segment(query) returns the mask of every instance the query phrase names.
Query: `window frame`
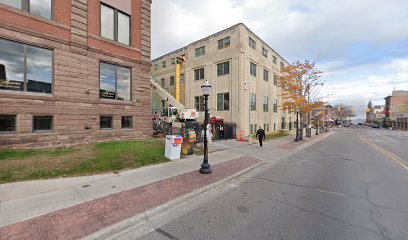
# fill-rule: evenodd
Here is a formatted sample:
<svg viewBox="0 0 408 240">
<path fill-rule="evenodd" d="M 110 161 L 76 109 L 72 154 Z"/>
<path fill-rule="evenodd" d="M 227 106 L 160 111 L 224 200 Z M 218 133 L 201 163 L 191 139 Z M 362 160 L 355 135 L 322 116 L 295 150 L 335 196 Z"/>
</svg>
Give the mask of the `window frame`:
<svg viewBox="0 0 408 240">
<path fill-rule="evenodd" d="M 256 41 L 250 37 L 249 38 L 249 47 L 253 49 L 256 49 Z"/>
<path fill-rule="evenodd" d="M 277 62 L 277 57 L 273 55 L 272 57 L 272 61 L 276 66 Z"/>
<path fill-rule="evenodd" d="M 204 80 L 205 78 L 205 68 L 203 67 L 195 69 L 194 70 L 194 80 L 197 81 Z M 200 73 L 202 69 L 202 79 L 201 77 L 200 79 L 201 75 Z M 199 78 L 197 78 L 197 76 L 196 72 L 198 72 L 198 76 Z"/>
<path fill-rule="evenodd" d="M 54 0 L 50 0 L 51 7 L 50 5 L 51 10 L 50 14 L 50 18 L 45 17 L 40 15 L 35 14 L 30 11 L 31 1 L 32 0 L 21 0 L 21 3 L 20 8 L 17 8 L 7 4 L 2 4 L 28 13 L 29 13 L 35 16 L 43 18 L 51 21 L 54 20 L 55 20 L 55 12 L 54 7 L 55 5 Z"/>
<path fill-rule="evenodd" d="M 218 50 L 224 49 L 230 47 L 231 45 L 231 40 L 229 35 L 228 37 L 227 37 L 220 39 L 217 41 L 218 45 Z M 228 42 L 225 41 L 228 40 Z M 219 46 L 221 46 L 222 44 L 222 47 Z M 221 45 L 220 44 L 221 42 Z"/>
<path fill-rule="evenodd" d="M 222 93 L 218 93 L 217 96 L 217 111 L 229 111 L 230 109 L 230 94 L 229 92 L 226 92 Z M 225 95 L 228 95 L 228 102 L 225 101 Z M 219 106 L 220 106 L 219 104 L 221 104 L 222 107 L 220 110 Z M 226 109 L 225 104 L 228 103 L 228 105 Z M 220 103 L 219 98 L 221 97 L 221 103 Z"/>
<path fill-rule="evenodd" d="M 263 112 L 269 112 L 269 100 L 268 96 L 264 96 L 263 101 L 264 99 L 263 104 Z"/>
<path fill-rule="evenodd" d="M 165 88 L 166 87 L 166 83 L 165 78 L 161 78 L 161 87 Z"/>
<path fill-rule="evenodd" d="M 280 62 L 280 69 L 281 71 L 284 67 L 284 63 L 282 62 Z"/>
<path fill-rule="evenodd" d="M 273 104 L 273 112 L 276 113 L 278 112 L 278 102 L 276 98 L 275 97 Z"/>
<path fill-rule="evenodd" d="M 267 82 L 269 81 L 269 70 L 268 70 L 264 68 L 263 71 L 263 80 Z"/>
<path fill-rule="evenodd" d="M 113 116 L 111 115 L 100 115 L 99 118 L 99 130 L 113 130 Z M 101 125 L 101 118 L 104 117 L 110 118 L 110 123 L 111 127 L 109 128 L 102 128 Z"/>
<path fill-rule="evenodd" d="M 205 110 L 204 107 L 204 97 L 202 96 L 195 96 L 194 99 L 194 106 L 196 110 L 196 111 L 201 112 L 203 112 Z M 198 104 L 198 109 L 197 107 Z"/>
<path fill-rule="evenodd" d="M 126 129 L 124 130 L 129 129 L 133 129 L 133 116 L 122 116 L 121 119 L 121 129 Z M 123 122 L 124 124 L 124 119 L 126 118 L 130 118 L 130 127 L 124 127 Z"/>
<path fill-rule="evenodd" d="M 266 48 L 262 47 L 262 54 L 266 59 L 268 56 L 268 50 Z"/>
<path fill-rule="evenodd" d="M 274 76 L 273 82 L 276 87 L 278 84 L 278 77 L 275 73 Z"/>
<path fill-rule="evenodd" d="M 250 61 L 250 75 L 255 77 L 257 76 L 256 74 L 257 64 L 253 63 L 255 62 Z"/>
<path fill-rule="evenodd" d="M 0 118 L 3 117 L 12 117 L 14 122 L 14 130 L 12 131 L 1 131 L 0 129 L 0 135 L 3 134 L 13 134 L 17 132 L 17 115 L 15 114 L 0 114 Z"/>
<path fill-rule="evenodd" d="M 224 62 L 218 63 L 217 66 L 217 76 L 229 75 L 230 73 L 230 61 L 226 61 Z M 226 74 L 226 70 L 225 65 L 229 66 L 228 67 L 228 71 Z M 220 74 L 219 67 L 221 67 L 221 71 L 222 70 Z"/>
<path fill-rule="evenodd" d="M 100 2 L 99 13 L 100 17 L 99 18 L 99 35 L 104 38 L 127 46 L 132 46 L 132 15 L 130 15 L 105 3 Z M 114 10 L 114 17 L 113 22 L 114 20 L 113 27 L 114 25 L 113 34 L 113 39 L 110 39 L 106 37 L 102 36 L 102 20 L 101 22 L 102 16 L 102 10 L 101 12 L 102 5 L 106 7 L 110 8 Z M 129 44 L 126 44 L 118 41 L 118 40 L 119 30 L 118 32 L 119 27 L 118 22 L 119 22 L 118 18 L 119 14 L 117 13 L 120 13 L 129 17 Z"/>
<path fill-rule="evenodd" d="M 256 93 L 251 93 L 250 102 L 250 111 L 256 111 Z"/>
<path fill-rule="evenodd" d="M 166 68 L 167 64 L 167 62 L 166 61 L 162 61 L 162 69 Z"/>
<path fill-rule="evenodd" d="M 33 45 L 23 43 L 3 38 L 0 37 L 0 39 L 6 41 L 22 45 L 23 49 L 23 69 L 22 67 L 23 73 L 22 71 L 23 79 L 23 89 L 21 90 L 16 90 L 0 89 L 0 91 L 21 92 L 23 92 L 33 94 L 42 94 L 53 95 L 54 93 L 54 84 L 55 60 L 55 54 L 54 49 L 42 47 L 40 47 Z M 51 57 L 50 61 L 52 66 L 51 67 L 51 92 L 49 93 L 37 92 L 32 91 L 28 91 L 27 67 L 28 48 L 28 47 L 32 47 L 47 50 L 51 52 Z"/>
<path fill-rule="evenodd" d="M 55 127 L 54 125 L 55 121 L 54 116 L 46 115 L 33 115 L 32 118 L 32 132 L 35 133 L 36 133 L 53 132 Z M 37 117 L 50 117 L 51 119 L 50 129 L 44 129 L 36 130 L 35 127 L 35 118 L 39 118 Z"/>
<path fill-rule="evenodd" d="M 169 81 L 169 86 L 171 87 L 175 86 L 175 76 L 170 76 Z"/>
<path fill-rule="evenodd" d="M 205 56 L 204 55 L 206 54 L 205 47 L 206 46 L 201 46 L 203 47 L 199 47 L 195 49 L 195 57 Z"/>
<path fill-rule="evenodd" d="M 118 65 L 103 61 L 99 61 L 99 99 L 112 100 L 127 102 L 131 102 L 133 100 L 132 91 L 132 69 L 133 68 L 120 65 Z M 109 98 L 105 98 L 101 97 L 100 91 L 101 89 L 101 82 L 100 78 L 101 74 L 101 63 L 102 63 L 114 66 L 115 68 L 115 98 L 113 99 Z M 123 68 L 129 69 L 130 70 L 129 89 L 129 100 L 124 100 L 118 99 L 118 95 L 117 91 L 118 83 L 117 85 L 118 78 L 117 69 L 118 67 Z"/>
</svg>

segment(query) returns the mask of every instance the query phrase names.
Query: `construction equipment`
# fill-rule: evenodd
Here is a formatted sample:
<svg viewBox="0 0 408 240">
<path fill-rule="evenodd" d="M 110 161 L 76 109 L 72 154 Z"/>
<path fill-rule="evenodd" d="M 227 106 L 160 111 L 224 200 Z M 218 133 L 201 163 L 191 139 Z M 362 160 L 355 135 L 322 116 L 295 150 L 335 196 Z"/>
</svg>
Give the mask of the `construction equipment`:
<svg viewBox="0 0 408 240">
<path fill-rule="evenodd" d="M 163 99 L 167 101 L 170 106 L 163 109 L 161 113 L 162 121 L 170 123 L 177 121 L 183 122 L 184 121 L 194 121 L 199 117 L 198 112 L 194 109 L 189 109 L 184 106 L 180 101 L 180 69 L 181 65 L 185 60 L 184 55 L 177 57 L 176 72 L 175 76 L 176 80 L 176 97 L 174 97 L 168 92 L 158 83 L 151 76 L 150 80 L 153 90 Z"/>
</svg>

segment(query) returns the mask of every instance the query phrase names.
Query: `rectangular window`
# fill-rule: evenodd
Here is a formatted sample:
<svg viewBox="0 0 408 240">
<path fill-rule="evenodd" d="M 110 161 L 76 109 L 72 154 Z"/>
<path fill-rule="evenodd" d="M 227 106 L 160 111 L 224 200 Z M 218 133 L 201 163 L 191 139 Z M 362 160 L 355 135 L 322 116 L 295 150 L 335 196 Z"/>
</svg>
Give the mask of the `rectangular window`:
<svg viewBox="0 0 408 240">
<path fill-rule="evenodd" d="M 204 111 L 204 97 L 202 96 L 196 96 L 195 98 L 195 102 L 194 102 L 196 110 L 199 111 Z"/>
<path fill-rule="evenodd" d="M 180 84 L 184 84 L 185 82 L 185 75 L 184 74 L 180 74 Z"/>
<path fill-rule="evenodd" d="M 170 63 L 171 61 L 171 65 L 175 65 L 176 61 L 176 59 L 175 58 L 171 58 Z"/>
<path fill-rule="evenodd" d="M 158 70 L 158 64 L 154 64 L 154 70 Z"/>
<path fill-rule="evenodd" d="M 175 84 L 175 77 L 174 76 L 170 76 L 170 86 L 174 86 Z"/>
<path fill-rule="evenodd" d="M 221 94 L 217 94 L 217 111 L 228 111 L 229 109 L 229 93 L 219 93 Z"/>
<path fill-rule="evenodd" d="M 163 77 L 161 80 L 161 86 L 164 88 L 166 85 L 165 80 Z"/>
<path fill-rule="evenodd" d="M 269 107 L 268 104 L 268 97 L 266 96 L 264 96 L 263 109 L 264 112 L 268 112 Z"/>
<path fill-rule="evenodd" d="M 250 62 L 250 75 L 257 77 L 256 76 L 256 69 L 257 67 L 255 63 Z"/>
<path fill-rule="evenodd" d="M 274 99 L 273 110 L 274 113 L 277 113 L 277 107 L 278 109 L 277 103 L 277 99 Z"/>
<path fill-rule="evenodd" d="M 0 4 L 3 4 L 29 12 L 32 14 L 43 17 L 48 19 L 52 19 L 52 8 L 53 0 L 0 0 Z"/>
<path fill-rule="evenodd" d="M 130 93 L 131 73 L 131 69 L 101 62 L 100 65 L 100 98 L 123 100 L 130 101 L 131 99 Z"/>
<path fill-rule="evenodd" d="M 278 79 L 277 75 L 274 74 L 274 85 L 277 86 L 278 84 Z"/>
<path fill-rule="evenodd" d="M 194 70 L 195 80 L 200 80 L 204 79 L 204 68 L 202 68 Z"/>
<path fill-rule="evenodd" d="M 100 28 L 101 36 L 130 46 L 131 26 L 131 20 L 130 16 L 116 9 L 106 5 L 101 4 L 100 9 Z"/>
<path fill-rule="evenodd" d="M 255 133 L 253 131 L 253 124 L 250 124 L 250 134 L 251 134 Z"/>
<path fill-rule="evenodd" d="M 53 68 L 53 51 L 46 49 L 31 46 L 6 40 L 0 39 L 0 89 L 45 93 L 52 93 Z"/>
<path fill-rule="evenodd" d="M 255 93 L 251 93 L 250 104 L 250 110 L 252 111 L 256 111 L 256 95 Z"/>
<path fill-rule="evenodd" d="M 281 61 L 280 63 L 280 69 L 283 69 L 284 67 L 284 65 Z"/>
<path fill-rule="evenodd" d="M 100 116 L 100 128 L 101 130 L 108 129 L 112 129 L 113 127 L 113 117 L 111 116 Z"/>
<path fill-rule="evenodd" d="M 163 61 L 162 64 L 162 68 L 166 68 L 166 61 Z"/>
<path fill-rule="evenodd" d="M 51 116 L 34 116 L 33 119 L 33 132 L 40 131 L 51 131 L 53 128 L 53 117 Z"/>
<path fill-rule="evenodd" d="M 0 133 L 3 132 L 15 132 L 16 130 L 16 116 L 14 115 L 0 115 Z"/>
<path fill-rule="evenodd" d="M 131 129 L 133 128 L 133 124 L 132 117 L 130 116 L 122 116 L 121 123 L 122 123 L 121 126 L 122 124 L 122 129 Z"/>
<path fill-rule="evenodd" d="M 265 58 L 266 57 L 268 56 L 268 52 L 267 49 L 263 48 L 262 49 L 262 54 Z"/>
<path fill-rule="evenodd" d="M 272 60 L 274 64 L 277 64 L 277 60 L 276 56 L 272 56 L 272 59 L 274 60 Z"/>
<path fill-rule="evenodd" d="M 217 64 L 217 76 L 225 75 L 229 74 L 229 61 L 228 61 L 226 62 L 225 62 Z"/>
<path fill-rule="evenodd" d="M 269 79 L 269 71 L 265 69 L 263 71 L 263 80 L 268 81 Z"/>
<path fill-rule="evenodd" d="M 249 46 L 254 49 L 256 48 L 256 43 L 253 39 L 249 37 Z"/>
<path fill-rule="evenodd" d="M 218 40 L 218 48 L 219 50 L 225 48 L 229 47 L 230 45 L 230 37 L 226 37 L 226 38 Z"/>
<path fill-rule="evenodd" d="M 195 57 L 197 57 L 205 55 L 205 46 L 195 49 Z"/>
</svg>

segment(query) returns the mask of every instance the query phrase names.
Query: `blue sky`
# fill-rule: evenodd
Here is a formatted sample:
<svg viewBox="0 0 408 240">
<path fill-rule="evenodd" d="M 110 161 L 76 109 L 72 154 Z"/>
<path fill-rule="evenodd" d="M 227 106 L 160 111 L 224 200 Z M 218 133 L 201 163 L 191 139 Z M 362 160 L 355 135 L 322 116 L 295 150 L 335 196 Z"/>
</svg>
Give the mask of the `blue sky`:
<svg viewBox="0 0 408 240">
<path fill-rule="evenodd" d="M 363 115 L 368 100 L 372 100 L 374 104 L 384 104 L 383 98 L 390 94 L 393 89 L 408 90 L 408 0 L 361 0 L 357 1 L 345 0 L 341 1 L 327 0 L 214 0 L 199 1 L 193 0 L 154 0 L 152 6 L 152 58 L 156 57 L 186 45 L 194 41 L 241 22 L 247 26 L 273 48 L 289 62 L 306 59 L 316 62 L 317 66 L 324 72 L 322 78 L 326 81 L 321 96 L 330 95 L 326 100 L 332 103 L 342 103 L 354 105 L 358 115 Z"/>
</svg>

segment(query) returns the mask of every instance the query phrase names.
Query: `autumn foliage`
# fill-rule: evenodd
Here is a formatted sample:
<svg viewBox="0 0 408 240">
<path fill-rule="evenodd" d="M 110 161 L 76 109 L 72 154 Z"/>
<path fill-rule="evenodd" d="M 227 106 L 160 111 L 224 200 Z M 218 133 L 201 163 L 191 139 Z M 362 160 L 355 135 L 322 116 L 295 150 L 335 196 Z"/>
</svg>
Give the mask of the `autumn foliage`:
<svg viewBox="0 0 408 240">
<path fill-rule="evenodd" d="M 298 61 L 281 69 L 281 75 L 278 79 L 278 85 L 282 90 L 282 108 L 292 110 L 298 109 L 300 113 L 309 113 L 311 110 L 323 107 L 324 103 L 319 100 L 320 87 L 323 86 L 323 82 L 320 78 L 322 72 L 315 68 L 315 64 L 310 62 L 308 59 L 302 62 Z"/>
</svg>

